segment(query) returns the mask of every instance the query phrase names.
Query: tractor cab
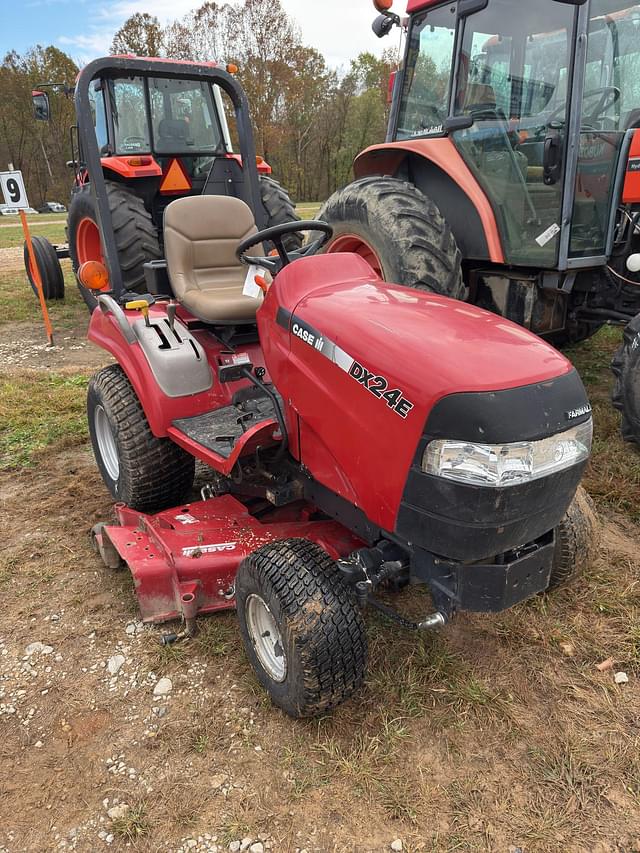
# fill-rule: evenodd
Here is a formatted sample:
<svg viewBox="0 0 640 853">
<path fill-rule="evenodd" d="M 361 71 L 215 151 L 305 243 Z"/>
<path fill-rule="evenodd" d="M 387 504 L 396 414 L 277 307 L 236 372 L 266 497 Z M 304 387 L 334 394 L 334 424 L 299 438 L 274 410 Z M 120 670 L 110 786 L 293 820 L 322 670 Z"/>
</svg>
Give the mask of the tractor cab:
<svg viewBox="0 0 640 853">
<path fill-rule="evenodd" d="M 511 264 L 563 269 L 594 264 L 610 252 L 616 224 L 614 194 L 624 176 L 633 131 L 640 123 L 640 6 L 625 0 L 592 0 L 588 2 L 561 2 L 557 0 L 496 0 L 439 4 L 413 1 L 409 26 L 406 62 L 399 89 L 391 137 L 394 141 L 448 137 L 486 195 L 495 215 L 506 262 Z"/>
</svg>

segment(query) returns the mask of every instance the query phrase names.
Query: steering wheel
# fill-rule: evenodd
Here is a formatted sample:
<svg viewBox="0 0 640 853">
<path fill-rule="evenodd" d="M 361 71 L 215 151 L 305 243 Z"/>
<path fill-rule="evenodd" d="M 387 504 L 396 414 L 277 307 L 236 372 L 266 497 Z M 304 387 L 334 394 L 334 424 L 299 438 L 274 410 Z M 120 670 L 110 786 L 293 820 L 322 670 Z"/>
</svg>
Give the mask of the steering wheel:
<svg viewBox="0 0 640 853">
<path fill-rule="evenodd" d="M 598 97 L 599 99 L 592 111 L 588 113 L 584 109 L 583 118 L 589 121 L 596 121 L 600 114 L 606 111 L 620 99 L 621 95 L 621 90 L 615 86 L 607 86 L 585 92 L 583 96 L 583 101 Z M 547 120 L 547 126 L 566 112 L 566 105 L 563 104 L 552 113 Z"/>
<path fill-rule="evenodd" d="M 328 223 L 318 220 L 305 220 L 288 222 L 262 230 L 242 241 L 236 249 L 236 257 L 243 263 L 249 266 L 254 264 L 264 268 L 274 275 L 294 260 L 314 254 L 327 243 L 333 234 L 333 228 Z M 282 238 L 301 231 L 321 232 L 321 236 L 294 252 L 288 253 L 284 246 Z M 245 254 L 249 249 L 263 242 L 270 242 L 275 246 L 279 257 L 269 256 L 270 257 L 252 256 Z"/>
</svg>

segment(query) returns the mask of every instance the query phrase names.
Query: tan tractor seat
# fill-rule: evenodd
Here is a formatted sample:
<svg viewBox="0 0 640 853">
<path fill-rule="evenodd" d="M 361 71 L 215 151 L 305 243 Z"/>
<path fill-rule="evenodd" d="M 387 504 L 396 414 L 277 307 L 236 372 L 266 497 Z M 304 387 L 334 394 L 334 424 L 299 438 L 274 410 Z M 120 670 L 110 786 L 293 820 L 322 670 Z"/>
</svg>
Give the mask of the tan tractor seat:
<svg viewBox="0 0 640 853">
<path fill-rule="evenodd" d="M 188 197 L 175 200 L 166 209 L 164 219 L 165 251 L 169 278 L 175 295 L 179 302 L 196 317 L 208 323 L 220 325 L 232 325 L 254 322 L 258 301 L 242 294 L 247 269 L 235 256 L 237 246 L 245 238 L 257 232 L 253 214 L 247 204 L 233 197 L 211 195 Z M 257 245 L 247 254 L 259 254 L 261 247 Z"/>
</svg>

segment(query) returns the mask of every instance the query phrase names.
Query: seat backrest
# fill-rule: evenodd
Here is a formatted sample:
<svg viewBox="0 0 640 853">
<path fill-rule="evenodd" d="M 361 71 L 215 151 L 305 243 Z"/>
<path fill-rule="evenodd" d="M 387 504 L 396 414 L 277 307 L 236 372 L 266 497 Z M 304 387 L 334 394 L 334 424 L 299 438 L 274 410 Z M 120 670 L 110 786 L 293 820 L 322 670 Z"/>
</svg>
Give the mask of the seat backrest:
<svg viewBox="0 0 640 853">
<path fill-rule="evenodd" d="M 244 202 L 234 197 L 209 195 L 179 198 L 167 206 L 164 217 L 165 252 L 170 280 L 175 297 L 204 321 L 225 323 L 250 321 L 251 310 L 255 316 L 255 301 L 242 296 L 246 270 L 235 254 L 239 243 L 257 231 L 252 211 Z M 259 253 L 260 245 L 247 254 Z"/>
</svg>

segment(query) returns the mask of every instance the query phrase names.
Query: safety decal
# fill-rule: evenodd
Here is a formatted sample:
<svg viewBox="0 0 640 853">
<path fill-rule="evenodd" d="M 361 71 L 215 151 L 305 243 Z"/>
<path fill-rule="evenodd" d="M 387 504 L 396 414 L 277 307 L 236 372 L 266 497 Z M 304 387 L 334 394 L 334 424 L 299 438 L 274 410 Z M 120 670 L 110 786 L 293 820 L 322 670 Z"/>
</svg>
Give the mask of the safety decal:
<svg viewBox="0 0 640 853">
<path fill-rule="evenodd" d="M 414 407 L 413 403 L 408 400 L 400 389 L 390 387 L 387 379 L 370 371 L 352 357 L 340 347 L 312 326 L 280 307 L 277 314 L 277 323 L 288 330 L 291 334 L 333 362 L 367 390 L 375 397 L 385 402 L 390 409 L 404 419 Z"/>
</svg>

